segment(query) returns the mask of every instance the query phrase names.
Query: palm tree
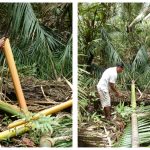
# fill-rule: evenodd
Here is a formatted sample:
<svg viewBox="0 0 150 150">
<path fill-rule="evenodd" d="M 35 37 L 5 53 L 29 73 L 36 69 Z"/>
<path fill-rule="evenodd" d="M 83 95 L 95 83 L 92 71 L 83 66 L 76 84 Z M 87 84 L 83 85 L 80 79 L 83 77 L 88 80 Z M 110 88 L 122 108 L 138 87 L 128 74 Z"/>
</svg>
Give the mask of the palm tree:
<svg viewBox="0 0 150 150">
<path fill-rule="evenodd" d="M 59 34 L 59 28 L 55 28 L 51 25 L 47 24 L 48 22 L 44 17 L 44 12 L 43 10 L 46 9 L 45 12 L 51 13 L 51 16 L 55 16 L 65 20 L 71 19 L 69 21 L 70 23 L 72 18 L 67 14 L 71 14 L 71 4 L 59 4 L 55 5 L 51 4 L 47 4 L 16 3 L 6 3 L 2 4 L 0 9 L 5 13 L 0 14 L 6 16 L 7 19 L 2 19 L 4 20 L 2 24 L 3 26 L 2 30 L 8 33 L 16 60 L 18 64 L 28 66 L 34 66 L 34 70 L 36 67 L 36 76 L 42 78 L 53 79 L 57 79 L 63 76 L 71 77 L 71 66 L 72 54 L 71 56 L 72 46 L 71 48 L 72 43 L 71 24 L 67 25 L 67 28 L 63 28 L 63 32 L 68 32 L 67 38 L 63 38 L 61 34 Z M 53 13 L 54 9 L 59 10 L 61 14 L 63 11 L 63 16 L 54 12 Z M 56 22 L 55 18 L 48 21 Z M 46 13 L 45 13 L 45 17 L 47 18 Z M 65 59 L 68 57 L 67 61 Z M 58 26 L 61 22 L 56 27 L 60 27 Z M 9 28 L 7 31 L 7 27 Z M 44 23 L 45 20 L 45 25 Z"/>
</svg>

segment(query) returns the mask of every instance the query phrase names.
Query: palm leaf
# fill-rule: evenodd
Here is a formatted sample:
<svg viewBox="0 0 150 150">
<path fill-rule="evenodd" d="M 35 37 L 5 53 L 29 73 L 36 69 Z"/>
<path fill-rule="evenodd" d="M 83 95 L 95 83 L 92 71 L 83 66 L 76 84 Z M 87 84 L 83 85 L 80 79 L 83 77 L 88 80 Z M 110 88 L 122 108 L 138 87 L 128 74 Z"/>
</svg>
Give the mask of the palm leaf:
<svg viewBox="0 0 150 150">
<path fill-rule="evenodd" d="M 128 123 L 127 127 L 125 128 L 124 133 L 118 142 L 115 146 L 116 147 L 131 147 L 131 123 Z"/>
<path fill-rule="evenodd" d="M 105 49 L 104 49 L 109 59 L 109 62 L 114 65 L 116 65 L 116 63 L 121 62 L 123 62 L 120 57 L 118 53 L 114 48 L 110 41 L 110 38 L 107 33 L 104 29 L 101 29 L 102 38 L 106 41 L 106 45 Z"/>
<path fill-rule="evenodd" d="M 49 45 L 52 50 L 56 48 L 60 42 L 52 36 L 52 32 L 51 34 L 46 32 L 42 27 L 39 22 L 39 21 L 36 17 L 31 4 L 29 3 L 17 3 L 15 4 L 11 4 L 9 8 L 10 10 L 8 11 L 12 12 L 12 30 L 15 35 L 19 33 L 17 32 L 20 31 L 20 35 L 22 35 L 23 36 L 25 41 L 34 40 L 36 39 L 42 41 L 40 42 L 45 42 L 45 38 L 46 38 Z M 21 32 L 20 30 L 21 27 Z"/>
<path fill-rule="evenodd" d="M 67 52 L 69 52 L 68 54 L 69 58 L 71 58 L 71 42 L 68 42 L 68 43 L 67 47 L 66 44 L 61 41 L 63 41 L 60 35 L 53 31 L 52 29 L 44 27 L 36 16 L 36 14 L 31 3 L 12 3 L 11 4 L 7 4 L 8 8 L 9 15 L 10 15 L 12 19 L 11 20 L 11 43 L 17 64 L 25 65 L 29 66 L 35 64 L 37 71 L 37 76 L 43 78 L 49 78 L 56 79 L 58 78 L 58 74 L 61 74 L 61 69 L 63 63 L 64 67 L 68 66 L 68 68 L 62 71 L 66 75 L 72 76 L 71 75 L 71 59 L 67 61 L 65 60 L 67 56 Z M 64 62 L 60 64 L 60 60 Z M 59 58 L 59 62 L 58 60 L 57 58 Z"/>
<path fill-rule="evenodd" d="M 70 74 L 72 71 L 71 67 L 72 69 L 72 36 L 71 36 L 65 48 L 65 49 L 59 59 L 60 64 L 59 64 L 61 68 L 61 73 L 62 75 L 68 73 Z"/>
<path fill-rule="evenodd" d="M 144 116 L 146 117 L 138 117 L 138 128 L 139 138 L 140 146 L 150 143 L 150 120 L 149 116 Z M 131 123 L 128 123 L 128 124 L 124 132 L 124 133 L 119 141 L 115 146 L 118 147 L 131 147 Z M 141 108 L 140 109 L 139 107 L 138 112 L 143 113 L 149 112 L 149 110 L 150 106 L 146 106 Z"/>
<path fill-rule="evenodd" d="M 132 72 L 135 72 L 138 68 L 138 70 L 143 69 L 140 71 L 143 71 L 145 65 L 146 66 L 148 63 L 148 55 L 145 48 L 144 47 L 143 45 L 139 50 L 138 53 L 137 53 L 135 58 L 132 64 Z"/>
</svg>

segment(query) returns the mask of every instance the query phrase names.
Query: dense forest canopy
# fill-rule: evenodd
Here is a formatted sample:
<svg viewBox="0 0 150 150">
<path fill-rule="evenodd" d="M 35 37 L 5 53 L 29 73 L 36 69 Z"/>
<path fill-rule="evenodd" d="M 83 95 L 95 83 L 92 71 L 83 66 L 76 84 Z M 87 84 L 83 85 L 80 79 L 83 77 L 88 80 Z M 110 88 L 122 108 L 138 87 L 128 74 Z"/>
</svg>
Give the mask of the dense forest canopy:
<svg viewBox="0 0 150 150">
<path fill-rule="evenodd" d="M 149 31 L 150 23 L 149 12 L 150 6 L 146 3 L 79 3 L 79 25 L 78 23 L 79 30 L 79 51 L 78 49 L 79 57 L 79 66 L 82 66 L 82 70 L 83 69 L 97 75 L 97 78 L 99 78 L 101 73 L 104 69 L 108 67 L 113 66 L 118 62 L 122 61 L 125 65 L 125 70 L 126 74 L 124 74 L 126 80 L 137 79 L 139 75 L 148 79 L 149 75 L 150 65 L 149 67 L 150 57 L 150 29 Z M 141 82 L 140 78 L 137 82 Z M 142 78 L 142 85 L 144 81 Z"/>
<path fill-rule="evenodd" d="M 8 36 L 11 42 L 11 44 L 17 65 L 22 70 L 30 70 L 30 74 L 40 78 L 49 79 L 55 79 L 62 78 L 62 76 L 69 78 L 72 76 L 72 66 L 71 64 L 72 58 L 72 3 L 42 3 L 41 4 L 35 3 L 1 3 L 0 8 L 0 16 L 1 20 L 0 27 L 0 36 Z M 4 57 L 1 54 L 1 64 L 3 64 Z M 24 71 L 24 74 L 28 74 L 28 71 Z"/>
</svg>

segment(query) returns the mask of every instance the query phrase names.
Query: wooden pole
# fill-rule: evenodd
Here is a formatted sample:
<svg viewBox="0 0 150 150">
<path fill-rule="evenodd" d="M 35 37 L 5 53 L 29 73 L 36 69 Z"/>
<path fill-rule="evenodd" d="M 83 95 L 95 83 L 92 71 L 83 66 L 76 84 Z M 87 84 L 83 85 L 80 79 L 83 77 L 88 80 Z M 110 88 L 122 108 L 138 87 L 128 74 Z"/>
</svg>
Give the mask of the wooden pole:
<svg viewBox="0 0 150 150">
<path fill-rule="evenodd" d="M 13 55 L 10 44 L 9 39 L 7 38 L 4 43 L 4 52 L 8 65 L 11 75 L 13 82 L 17 97 L 19 105 L 24 112 L 27 112 L 28 111 L 26 103 L 23 92 L 21 86 L 19 78 L 16 67 Z"/>
</svg>

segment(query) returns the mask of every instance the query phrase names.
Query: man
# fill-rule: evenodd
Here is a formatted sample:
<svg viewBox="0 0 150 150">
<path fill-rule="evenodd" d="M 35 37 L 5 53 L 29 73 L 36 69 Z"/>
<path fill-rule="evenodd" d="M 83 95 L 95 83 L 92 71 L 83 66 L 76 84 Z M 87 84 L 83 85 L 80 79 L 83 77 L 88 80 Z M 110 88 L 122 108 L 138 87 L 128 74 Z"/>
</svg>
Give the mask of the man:
<svg viewBox="0 0 150 150">
<path fill-rule="evenodd" d="M 4 44 L 5 37 L 4 37 L 0 39 L 0 48 L 2 48 Z"/>
<path fill-rule="evenodd" d="M 111 118 L 111 102 L 109 92 L 109 87 L 111 88 L 114 93 L 115 93 L 117 97 L 121 97 L 123 95 L 116 89 L 115 84 L 117 78 L 117 74 L 122 72 L 124 68 L 124 64 L 122 63 L 119 64 L 117 64 L 116 67 L 111 67 L 107 69 L 103 72 L 102 76 L 98 83 L 97 88 L 98 92 L 100 96 L 101 104 L 104 110 L 104 114 L 106 119 L 110 120 Z"/>
</svg>

